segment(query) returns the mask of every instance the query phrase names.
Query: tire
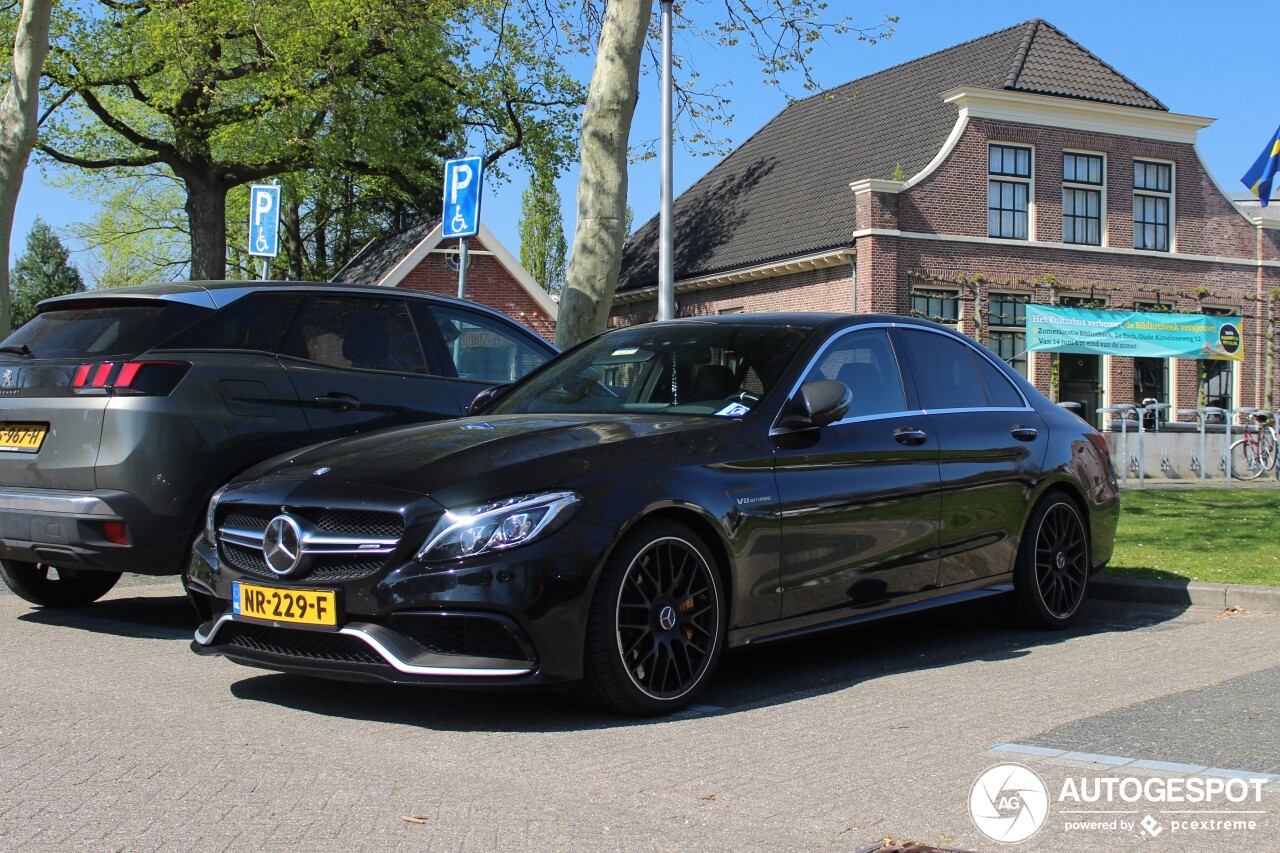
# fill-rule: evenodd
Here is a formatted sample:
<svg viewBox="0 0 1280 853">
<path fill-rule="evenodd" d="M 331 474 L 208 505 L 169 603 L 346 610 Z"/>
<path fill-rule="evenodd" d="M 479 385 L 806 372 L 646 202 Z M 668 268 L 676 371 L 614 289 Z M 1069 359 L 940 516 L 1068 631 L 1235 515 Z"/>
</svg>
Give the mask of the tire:
<svg viewBox="0 0 1280 853">
<path fill-rule="evenodd" d="M 1267 470 L 1267 465 L 1260 452 L 1260 443 L 1250 441 L 1246 439 L 1240 439 L 1231 445 L 1231 455 L 1232 477 L 1241 480 L 1254 480 Z"/>
<path fill-rule="evenodd" d="M 89 604 L 99 599 L 112 589 L 123 573 L 81 569 L 57 568 L 43 564 L 5 560 L 0 562 L 0 578 L 17 595 L 27 601 L 48 608 L 76 607 Z"/>
<path fill-rule="evenodd" d="M 673 712 L 687 705 L 704 688 L 716 668 L 725 638 L 725 598 L 715 560 L 701 538 L 685 525 L 672 521 L 642 522 L 621 541 L 604 566 L 590 608 L 585 643 L 584 678 L 579 690 L 589 701 L 610 711 L 639 716 L 656 716 Z"/>
<path fill-rule="evenodd" d="M 1029 519 L 1021 541 L 1014 573 L 1014 591 L 1010 602 L 1013 617 L 1022 627 L 1053 630 L 1066 628 L 1074 621 L 1086 597 L 1091 568 L 1088 531 L 1080 512 L 1074 502 L 1062 493 L 1049 493 L 1037 504 Z"/>
</svg>

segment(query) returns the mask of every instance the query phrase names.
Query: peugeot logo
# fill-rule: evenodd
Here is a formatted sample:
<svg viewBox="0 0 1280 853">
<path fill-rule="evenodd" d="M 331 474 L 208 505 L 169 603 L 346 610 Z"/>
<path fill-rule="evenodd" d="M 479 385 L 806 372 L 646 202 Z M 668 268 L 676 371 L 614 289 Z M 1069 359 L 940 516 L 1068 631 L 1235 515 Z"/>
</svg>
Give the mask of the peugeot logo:
<svg viewBox="0 0 1280 853">
<path fill-rule="evenodd" d="M 297 521 L 290 515 L 278 515 L 269 522 L 264 532 L 262 549 L 265 560 L 271 571 L 280 576 L 287 575 L 298 569 L 303 560 L 302 531 Z"/>
<path fill-rule="evenodd" d="M 5 369 L 1 375 L 0 373 L 0 387 L 8 388 L 14 386 L 14 371 L 11 369 Z"/>
<path fill-rule="evenodd" d="M 664 605 L 660 610 L 658 616 L 659 627 L 664 631 L 669 631 L 676 625 L 676 614 L 674 608 L 670 605 Z"/>
</svg>

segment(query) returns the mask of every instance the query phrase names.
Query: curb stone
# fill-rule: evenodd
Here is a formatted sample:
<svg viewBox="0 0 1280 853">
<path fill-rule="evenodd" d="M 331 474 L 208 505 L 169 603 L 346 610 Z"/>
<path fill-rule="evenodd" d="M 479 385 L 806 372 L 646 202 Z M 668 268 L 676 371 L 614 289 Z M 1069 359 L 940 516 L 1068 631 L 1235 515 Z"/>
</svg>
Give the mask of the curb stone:
<svg viewBox="0 0 1280 853">
<path fill-rule="evenodd" d="M 1159 604 L 1212 606 L 1222 609 L 1237 607 L 1247 611 L 1280 614 L 1280 587 L 1155 580 L 1103 575 L 1091 579 L 1088 597 L 1117 601 Z"/>
</svg>

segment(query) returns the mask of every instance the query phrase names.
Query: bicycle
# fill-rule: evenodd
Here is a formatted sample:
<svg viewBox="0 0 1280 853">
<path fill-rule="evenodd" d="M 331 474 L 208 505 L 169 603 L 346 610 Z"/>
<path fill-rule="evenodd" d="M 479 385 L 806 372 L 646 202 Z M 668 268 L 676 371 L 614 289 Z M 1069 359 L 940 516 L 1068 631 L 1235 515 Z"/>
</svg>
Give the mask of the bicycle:
<svg viewBox="0 0 1280 853">
<path fill-rule="evenodd" d="M 1233 477 L 1243 480 L 1253 480 L 1268 470 L 1274 470 L 1277 463 L 1278 442 L 1276 429 L 1271 423 L 1271 415 L 1261 412 L 1249 415 L 1255 421 L 1256 426 L 1246 425 L 1243 437 L 1230 446 Z"/>
</svg>

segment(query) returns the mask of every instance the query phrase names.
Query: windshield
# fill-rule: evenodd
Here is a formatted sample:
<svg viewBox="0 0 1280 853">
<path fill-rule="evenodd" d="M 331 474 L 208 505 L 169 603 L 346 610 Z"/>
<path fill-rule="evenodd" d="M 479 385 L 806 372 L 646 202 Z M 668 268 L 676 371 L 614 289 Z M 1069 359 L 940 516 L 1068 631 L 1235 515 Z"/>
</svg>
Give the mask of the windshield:
<svg viewBox="0 0 1280 853">
<path fill-rule="evenodd" d="M 552 364 L 496 401 L 488 414 L 537 414 L 570 412 L 601 413 L 655 412 L 704 416 L 737 417 L 748 414 L 779 379 L 811 328 L 802 326 L 701 323 L 638 327 L 611 332 Z"/>
</svg>

